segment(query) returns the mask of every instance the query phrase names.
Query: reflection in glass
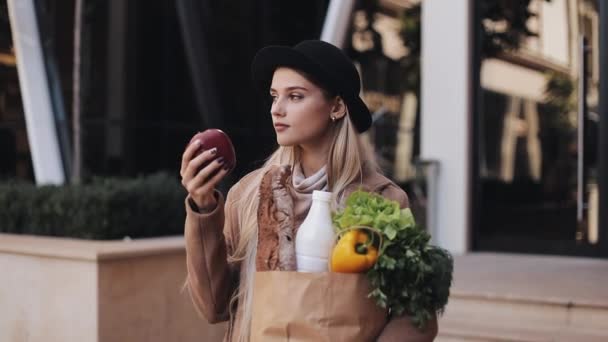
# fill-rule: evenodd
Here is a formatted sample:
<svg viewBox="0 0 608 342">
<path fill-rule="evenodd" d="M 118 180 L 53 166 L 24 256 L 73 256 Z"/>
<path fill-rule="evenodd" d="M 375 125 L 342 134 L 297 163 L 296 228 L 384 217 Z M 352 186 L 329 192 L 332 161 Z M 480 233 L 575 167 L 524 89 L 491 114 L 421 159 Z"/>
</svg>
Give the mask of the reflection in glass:
<svg viewBox="0 0 608 342">
<path fill-rule="evenodd" d="M 377 161 L 385 174 L 406 189 L 410 196 L 411 204 L 415 213 L 420 219 L 424 219 L 426 204 L 425 171 L 414 162 L 419 154 L 419 107 L 420 79 L 420 55 L 421 39 L 420 35 L 421 1 L 403 1 L 395 2 L 373 1 L 363 1 L 353 15 L 350 44 L 347 48 L 348 53 L 356 63 L 362 76 L 362 96 L 373 114 L 373 125 L 367 136 L 374 147 Z"/>
<path fill-rule="evenodd" d="M 597 243 L 597 130 L 599 119 L 597 114 L 598 100 L 598 14 L 597 1 L 584 0 L 520 1 L 517 9 L 500 8 L 502 2 L 481 1 L 479 11 L 481 18 L 480 68 L 481 106 L 478 110 L 480 196 L 478 242 L 481 248 L 496 249 L 510 249 L 514 241 L 533 241 L 538 246 L 556 241 Z M 585 139 L 585 152 L 583 157 L 577 144 L 578 112 L 578 80 L 583 76 L 588 88 L 585 100 L 588 110 L 583 119 L 587 127 Z M 587 220 L 582 230 L 577 228 L 576 216 L 577 200 L 577 158 L 583 158 L 586 172 L 584 195 Z M 578 49 L 582 35 L 589 40 L 589 52 L 586 56 L 588 67 L 584 75 L 581 70 Z"/>
<path fill-rule="evenodd" d="M 0 180 L 15 179 L 32 181 L 34 177 L 25 122 L 24 110 L 22 102 L 17 69 L 17 64 L 8 14 L 7 3 L 3 0 L 0 4 L 0 159 Z"/>
</svg>

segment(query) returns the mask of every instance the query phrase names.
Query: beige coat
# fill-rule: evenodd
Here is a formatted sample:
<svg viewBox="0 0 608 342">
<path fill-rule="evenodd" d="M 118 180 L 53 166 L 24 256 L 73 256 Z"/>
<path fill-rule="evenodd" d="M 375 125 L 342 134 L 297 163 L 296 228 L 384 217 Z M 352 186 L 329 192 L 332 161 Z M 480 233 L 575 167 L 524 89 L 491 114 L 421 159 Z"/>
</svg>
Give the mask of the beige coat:
<svg viewBox="0 0 608 342">
<path fill-rule="evenodd" d="M 217 207 L 209 213 L 197 213 L 186 203 L 185 235 L 187 256 L 188 286 L 191 297 L 198 312 L 211 323 L 223 322 L 229 319 L 229 307 L 230 297 L 238 286 L 240 265 L 227 263 L 227 256 L 237 244 L 239 233 L 238 219 L 239 211 L 237 202 L 243 191 L 261 170 L 257 170 L 244 177 L 229 190 L 226 201 L 218 191 L 216 194 L 219 200 Z M 280 242 L 288 240 L 281 239 L 281 226 L 290 225 L 297 228 L 301 222 L 301 218 L 290 217 L 289 208 L 277 208 L 276 201 L 268 200 L 271 195 L 267 193 L 270 188 L 279 196 L 276 187 L 264 185 L 265 180 L 284 178 L 284 169 L 275 168 L 265 175 L 260 188 L 260 206 L 258 214 L 259 234 L 256 261 L 256 270 L 288 270 L 293 267 L 292 260 L 293 247 Z M 378 339 L 379 342 L 402 341 L 432 341 L 438 332 L 435 319 L 423 334 L 412 326 L 408 317 L 393 317 L 388 323 Z M 408 198 L 404 191 L 378 172 L 367 172 L 364 176 L 361 184 L 353 184 L 347 188 L 345 195 L 362 186 L 366 191 L 372 191 L 399 202 L 403 208 L 408 206 Z M 238 337 L 226 334 L 224 341 L 234 341 Z M 242 311 L 237 307 L 235 320 L 239 321 Z M 295 236 L 295 230 L 289 234 Z M 277 201 L 283 203 L 290 201 Z"/>
</svg>

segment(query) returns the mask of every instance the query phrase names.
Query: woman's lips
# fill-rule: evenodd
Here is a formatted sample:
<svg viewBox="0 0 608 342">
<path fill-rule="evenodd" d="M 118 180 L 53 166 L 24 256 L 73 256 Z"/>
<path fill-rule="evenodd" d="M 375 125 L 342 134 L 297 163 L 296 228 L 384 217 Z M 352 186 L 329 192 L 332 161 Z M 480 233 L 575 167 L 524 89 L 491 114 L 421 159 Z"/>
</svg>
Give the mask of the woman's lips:
<svg viewBox="0 0 608 342">
<path fill-rule="evenodd" d="M 290 127 L 288 126 L 290 125 L 281 124 L 274 124 L 275 130 L 275 131 L 280 132 L 285 130 Z"/>
</svg>

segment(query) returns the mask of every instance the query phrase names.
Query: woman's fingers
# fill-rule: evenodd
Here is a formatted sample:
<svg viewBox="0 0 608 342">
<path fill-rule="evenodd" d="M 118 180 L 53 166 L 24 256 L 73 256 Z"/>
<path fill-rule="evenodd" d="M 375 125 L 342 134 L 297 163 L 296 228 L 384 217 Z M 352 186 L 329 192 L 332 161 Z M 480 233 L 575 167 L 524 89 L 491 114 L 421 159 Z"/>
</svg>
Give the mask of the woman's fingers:
<svg viewBox="0 0 608 342">
<path fill-rule="evenodd" d="M 182 179 L 182 184 L 187 191 L 197 203 L 204 203 L 206 198 L 213 196 L 213 192 L 216 186 L 229 171 L 225 167 L 225 162 L 222 157 L 215 160 L 217 153 L 217 148 L 205 150 L 197 156 L 193 158 L 193 156 L 200 147 L 198 143 L 192 143 L 186 150 L 182 156 L 182 164 L 180 172 Z"/>
<path fill-rule="evenodd" d="M 201 197 L 206 195 L 207 194 L 213 193 L 213 191 L 217 186 L 221 180 L 225 177 L 228 172 L 228 170 L 221 168 L 223 169 L 219 170 L 216 174 L 214 174 L 210 180 L 204 184 L 204 186 L 199 188 L 194 191 L 194 196 L 197 197 Z"/>
<path fill-rule="evenodd" d="M 201 170 L 196 175 L 187 185 L 187 189 L 189 193 L 194 194 L 199 194 L 210 193 L 221 179 L 227 172 L 227 171 L 223 169 L 224 163 L 223 158 L 219 158 L 212 162 Z"/>
<path fill-rule="evenodd" d="M 228 168 L 222 167 L 223 168 L 209 180 L 209 185 L 212 186 L 213 189 L 217 187 L 217 186 L 224 177 L 228 174 L 229 170 Z"/>
<path fill-rule="evenodd" d="M 200 140 L 197 140 L 192 143 L 188 145 L 182 156 L 180 172 L 180 175 L 183 177 L 186 170 L 188 164 L 192 159 L 195 153 L 200 147 Z"/>
<path fill-rule="evenodd" d="M 182 177 L 183 182 L 189 182 L 189 180 L 195 177 L 201 168 L 202 165 L 209 162 L 214 159 L 217 152 L 217 148 L 213 148 L 209 150 L 206 150 L 196 157 L 194 159 L 190 160 L 188 164 Z"/>
</svg>

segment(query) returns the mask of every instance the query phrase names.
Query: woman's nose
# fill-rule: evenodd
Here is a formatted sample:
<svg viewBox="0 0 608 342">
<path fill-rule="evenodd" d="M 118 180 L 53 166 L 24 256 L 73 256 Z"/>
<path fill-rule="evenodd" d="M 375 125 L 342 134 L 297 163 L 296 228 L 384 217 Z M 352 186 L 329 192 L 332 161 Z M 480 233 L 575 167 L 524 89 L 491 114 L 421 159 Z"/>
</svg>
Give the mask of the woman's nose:
<svg viewBox="0 0 608 342">
<path fill-rule="evenodd" d="M 272 104 L 271 109 L 271 115 L 274 116 L 285 116 L 285 112 L 284 107 L 281 100 L 280 99 L 276 99 Z"/>
</svg>

